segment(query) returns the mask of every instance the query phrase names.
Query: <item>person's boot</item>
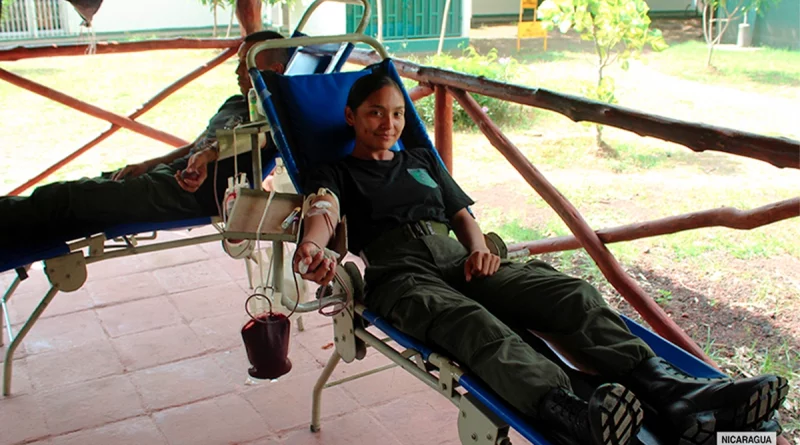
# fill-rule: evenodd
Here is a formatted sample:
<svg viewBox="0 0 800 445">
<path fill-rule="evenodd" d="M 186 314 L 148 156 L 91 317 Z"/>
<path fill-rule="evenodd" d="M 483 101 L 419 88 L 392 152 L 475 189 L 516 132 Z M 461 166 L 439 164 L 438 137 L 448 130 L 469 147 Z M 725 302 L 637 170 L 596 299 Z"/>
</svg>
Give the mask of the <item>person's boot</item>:
<svg viewBox="0 0 800 445">
<path fill-rule="evenodd" d="M 596 445 L 626 445 L 632 442 L 641 427 L 644 415 L 641 405 L 632 392 L 618 384 L 603 384 L 595 390 L 588 403 L 563 388 L 557 388 L 549 391 L 539 403 L 539 419 L 559 441 L 565 444 Z"/>
<path fill-rule="evenodd" d="M 680 436 L 681 444 L 707 445 L 714 442 L 716 431 L 745 431 L 753 429 L 766 420 L 770 419 L 775 410 L 782 404 L 788 393 L 788 383 L 786 379 L 771 374 L 741 380 L 697 378 L 690 376 L 661 358 L 655 357 L 640 363 L 622 383 L 635 392 L 640 399 L 661 416 L 665 417 Z"/>
</svg>

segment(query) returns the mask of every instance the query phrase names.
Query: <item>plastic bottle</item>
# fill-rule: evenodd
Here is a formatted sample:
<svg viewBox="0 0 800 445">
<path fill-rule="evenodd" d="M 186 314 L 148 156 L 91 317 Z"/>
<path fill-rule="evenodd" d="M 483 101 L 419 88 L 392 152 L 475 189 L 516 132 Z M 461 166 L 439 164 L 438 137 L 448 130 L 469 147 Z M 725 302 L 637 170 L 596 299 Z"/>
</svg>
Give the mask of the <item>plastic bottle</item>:
<svg viewBox="0 0 800 445">
<path fill-rule="evenodd" d="M 248 101 L 250 122 L 264 121 L 266 118 L 261 103 L 260 103 L 256 92 L 254 88 L 251 88 L 248 92 Z"/>
<path fill-rule="evenodd" d="M 297 193 L 286 168 L 283 163 L 282 159 L 279 156 L 276 160 L 276 165 L 274 173 L 273 183 L 274 191 L 282 193 Z"/>
</svg>

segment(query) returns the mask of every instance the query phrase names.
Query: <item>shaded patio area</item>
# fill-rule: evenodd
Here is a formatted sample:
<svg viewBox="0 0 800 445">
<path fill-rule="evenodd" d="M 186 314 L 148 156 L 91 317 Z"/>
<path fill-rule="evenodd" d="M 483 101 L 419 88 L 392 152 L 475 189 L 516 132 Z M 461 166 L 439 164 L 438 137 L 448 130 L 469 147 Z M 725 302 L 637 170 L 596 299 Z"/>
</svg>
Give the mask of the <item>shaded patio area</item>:
<svg viewBox="0 0 800 445">
<path fill-rule="evenodd" d="M 216 243 L 93 263 L 85 286 L 77 292 L 59 294 L 21 345 L 15 357 L 12 396 L 0 399 L 0 445 L 21 444 L 297 444 L 458 444 L 457 408 L 397 367 L 323 391 L 321 433 L 309 432 L 312 387 L 333 349 L 331 320 L 316 313 L 303 315 L 306 330 L 300 333 L 293 322 L 290 349 L 293 370 L 276 382 L 247 383 L 247 360 L 239 332 L 247 317 L 243 309 L 249 286 L 243 261 L 228 258 Z M 12 324 L 17 329 L 47 289 L 47 282 L 39 268 L 21 285 L 10 302 Z M 364 361 L 338 365 L 334 379 L 390 363 L 372 350 Z M 160 233 L 159 239 L 188 236 L 183 232 Z M 3 288 L 15 277 L 9 272 L 0 275 Z M 513 434 L 514 444 L 526 442 Z"/>
</svg>

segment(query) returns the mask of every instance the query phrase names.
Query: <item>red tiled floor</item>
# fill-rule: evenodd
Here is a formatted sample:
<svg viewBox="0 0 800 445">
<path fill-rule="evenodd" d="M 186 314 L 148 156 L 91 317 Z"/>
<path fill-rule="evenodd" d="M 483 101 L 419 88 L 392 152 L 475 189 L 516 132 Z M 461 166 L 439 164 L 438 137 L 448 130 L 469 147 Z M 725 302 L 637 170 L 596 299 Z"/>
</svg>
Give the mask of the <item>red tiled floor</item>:
<svg viewBox="0 0 800 445">
<path fill-rule="evenodd" d="M 328 445 L 403 445 L 400 441 L 384 426 L 377 421 L 369 411 L 360 410 L 338 417 L 327 419 L 319 432 L 313 433 L 307 428 L 302 428 L 288 433 L 281 441 L 281 445 L 309 445 L 313 444 Z M 419 444 L 434 444 L 438 442 L 424 441 Z"/>
<path fill-rule="evenodd" d="M 245 304 L 248 294 L 235 283 L 231 281 L 203 288 L 194 289 L 183 292 L 170 294 L 169 298 L 188 322 L 201 319 L 236 313 L 246 317 L 244 310 Z"/>
<path fill-rule="evenodd" d="M 221 255 L 218 242 L 196 248 L 136 256 L 91 264 L 86 288 L 76 293 L 59 295 L 18 351 L 11 397 L 0 398 L 0 445 L 111 444 L 298 444 L 366 444 L 387 445 L 427 443 L 439 445 L 458 444 L 454 406 L 398 369 L 324 390 L 322 400 L 323 430 L 315 435 L 308 431 L 311 413 L 311 391 L 324 363 L 330 358 L 333 333 L 330 319 L 315 313 L 304 315 L 307 331 L 300 333 L 294 320 L 290 342 L 291 372 L 276 382 L 247 383 L 248 362 L 239 331 L 247 318 L 243 308 L 247 288 L 243 263 Z M 14 297 L 21 308 L 33 306 L 47 287 L 40 270 L 33 270 L 27 290 Z M 338 365 L 334 379 L 389 362 L 370 349 L 366 361 Z M 1 274 L 0 282 L 9 283 L 11 274 Z M 187 233 L 166 234 L 174 240 Z"/>
<path fill-rule="evenodd" d="M 311 392 L 319 374 L 318 372 L 313 372 L 300 375 L 291 373 L 275 382 L 267 382 L 249 388 L 242 394 L 262 416 L 271 431 L 280 432 L 296 428 L 305 425 L 310 425 L 311 411 Z M 323 394 L 321 410 L 323 419 L 353 411 L 358 408 L 358 404 L 340 388 L 333 387 L 325 390 Z"/>
<path fill-rule="evenodd" d="M 196 320 L 190 323 L 190 327 L 208 351 L 222 351 L 231 349 L 242 345 L 242 340 L 240 331 L 248 317 L 243 313 L 232 313 L 215 317 L 207 318 Z"/>
<path fill-rule="evenodd" d="M 154 420 L 167 439 L 170 444 L 179 445 L 187 444 L 196 445 L 213 445 L 237 443 L 251 441 L 261 438 L 267 443 L 271 442 L 268 438 L 271 434 L 265 423 L 249 403 L 239 395 L 229 394 L 216 398 L 158 412 L 153 415 Z"/>
<path fill-rule="evenodd" d="M 145 269 L 143 265 L 147 262 L 148 255 L 132 256 L 123 257 L 92 263 L 87 266 L 88 272 L 88 276 L 87 285 L 93 282 L 102 281 L 111 278 L 121 278 L 141 272 Z"/>
<path fill-rule="evenodd" d="M 316 328 L 308 329 L 302 332 L 294 331 L 293 340 L 298 342 L 304 346 L 314 357 L 319 363 L 325 365 L 333 352 L 333 328 L 330 326 L 322 326 Z"/>
<path fill-rule="evenodd" d="M 166 440 L 151 418 L 146 416 L 142 416 L 108 424 L 97 428 L 83 430 L 53 438 L 50 443 L 61 445 L 89 445 L 93 444 L 102 445 L 166 445 Z"/>
<path fill-rule="evenodd" d="M 145 412 L 135 388 L 127 376 L 112 376 L 60 388 L 49 391 L 36 391 L 35 396 L 45 415 L 46 423 L 51 434 L 56 435 L 99 426 L 119 420 L 141 415 Z"/>
<path fill-rule="evenodd" d="M 82 288 L 74 292 L 67 293 L 59 291 L 42 314 L 41 319 L 51 318 L 57 316 L 81 311 L 93 307 L 94 303 L 90 297 L 86 289 Z M 45 291 L 33 293 L 15 293 L 9 301 L 9 315 L 13 324 L 22 324 L 30 317 L 33 311 L 38 305 L 46 293 L 46 289 Z M 22 284 L 18 290 L 20 291 L 24 290 Z"/>
<path fill-rule="evenodd" d="M 192 290 L 217 284 L 230 282 L 231 278 L 224 272 L 214 267 L 214 262 L 210 260 L 197 262 L 159 269 L 153 272 L 156 277 L 163 286 L 167 289 L 168 293 L 175 293 L 185 291 Z"/>
<path fill-rule="evenodd" d="M 235 280 L 246 280 L 247 276 L 247 271 L 245 261 L 240 259 L 234 259 L 227 256 L 215 257 L 212 263 L 226 272 L 229 276 Z M 222 247 L 218 247 L 220 251 Z"/>
<path fill-rule="evenodd" d="M 137 370 L 172 362 L 202 354 L 206 351 L 201 342 L 190 328 L 184 324 L 180 324 L 164 328 L 147 331 L 117 338 L 112 340 L 115 348 L 119 353 L 122 363 L 126 370 Z"/>
<path fill-rule="evenodd" d="M 201 247 L 196 245 L 156 252 L 140 257 L 142 261 L 142 270 L 162 270 L 174 266 L 195 263 L 209 258 L 208 253 L 204 251 Z M 158 240 L 162 241 L 182 239 L 190 238 L 196 235 L 185 231 L 167 232 L 160 232 Z"/>
<path fill-rule="evenodd" d="M 105 333 L 93 309 L 70 314 L 62 315 L 56 317 L 40 319 L 24 339 L 25 347 L 28 354 L 33 354 L 51 351 L 62 351 L 89 343 L 95 340 L 105 337 Z"/>
<path fill-rule="evenodd" d="M 118 304 L 111 306 L 97 309 L 96 312 L 107 333 L 113 338 L 150 330 L 174 325 L 182 322 L 181 315 L 168 298 L 164 296 L 150 298 Z"/>
<path fill-rule="evenodd" d="M 11 392 L 13 396 L 33 393 L 33 388 L 30 376 L 30 372 L 28 371 L 26 358 L 18 358 L 12 361 L 12 371 Z M 0 373 L 2 373 L 4 362 L 0 362 Z M 4 354 L 4 350 L 0 347 L 0 351 Z"/>
<path fill-rule="evenodd" d="M 248 378 L 247 371 L 250 367 L 244 346 L 240 346 L 231 350 L 217 353 L 212 356 L 221 367 L 231 381 L 240 390 L 248 390 L 245 384 Z M 292 363 L 292 369 L 283 379 L 312 372 L 320 373 L 322 367 L 300 344 L 290 345 L 289 357 Z M 270 384 L 266 381 L 265 386 Z"/>
<path fill-rule="evenodd" d="M 39 391 L 57 388 L 76 383 L 122 373 L 123 367 L 117 354 L 109 340 L 102 338 L 80 346 L 64 351 L 59 350 L 30 356 L 26 360 L 26 367 L 35 390 Z"/>
<path fill-rule="evenodd" d="M 443 443 L 458 438 L 457 425 L 458 410 L 454 405 L 432 391 L 410 395 L 370 410 L 383 425 L 405 444 L 426 443 Z M 427 400 L 435 399 L 441 399 L 444 404 L 431 405 Z"/>
<path fill-rule="evenodd" d="M 405 396 L 423 391 L 430 391 L 429 387 L 401 368 L 397 367 L 341 384 L 341 388 L 353 397 L 361 406 L 368 407 L 389 402 Z M 368 369 L 374 369 L 392 362 L 381 355 L 372 355 L 359 362 L 352 364 L 340 363 L 336 370 L 349 371 L 346 375 L 353 375 L 357 373 L 356 364 L 363 364 L 357 368 Z"/>
<path fill-rule="evenodd" d="M 130 377 L 136 386 L 146 408 L 150 410 L 157 410 L 177 406 L 220 395 L 234 391 L 234 387 L 215 360 L 209 356 L 186 360 L 143 370 L 132 373 Z"/>
<path fill-rule="evenodd" d="M 127 275 L 113 276 L 108 278 L 96 280 L 89 280 L 85 286 L 94 302 L 99 306 L 105 306 L 113 304 L 132 301 L 166 294 L 166 289 L 155 277 L 152 272 L 141 272 Z"/>
<path fill-rule="evenodd" d="M 39 405 L 39 401 L 34 395 L 28 394 L 24 394 L 0 399 L 0 422 L 3 426 L 0 430 L 0 445 L 9 445 L 31 440 L 42 437 L 47 436 L 48 430 L 45 421 L 45 417 Z"/>
</svg>

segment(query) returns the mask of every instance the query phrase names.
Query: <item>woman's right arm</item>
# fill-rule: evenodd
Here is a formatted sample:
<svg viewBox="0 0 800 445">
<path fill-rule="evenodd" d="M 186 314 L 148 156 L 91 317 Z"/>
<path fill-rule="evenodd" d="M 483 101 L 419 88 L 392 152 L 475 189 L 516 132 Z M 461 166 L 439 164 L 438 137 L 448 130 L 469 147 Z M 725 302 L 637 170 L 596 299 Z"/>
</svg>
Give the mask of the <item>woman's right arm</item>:
<svg viewBox="0 0 800 445">
<path fill-rule="evenodd" d="M 317 196 L 311 200 L 309 208 L 304 219 L 304 232 L 303 237 L 297 247 L 294 264 L 295 270 L 299 272 L 303 269 L 299 266 L 303 263 L 308 266 L 307 271 L 300 274 L 304 279 L 309 280 L 321 285 L 326 285 L 333 279 L 337 261 L 324 257 L 324 247 L 327 246 L 332 237 L 339 222 L 339 212 L 337 200 L 330 193 L 322 196 Z"/>
</svg>

